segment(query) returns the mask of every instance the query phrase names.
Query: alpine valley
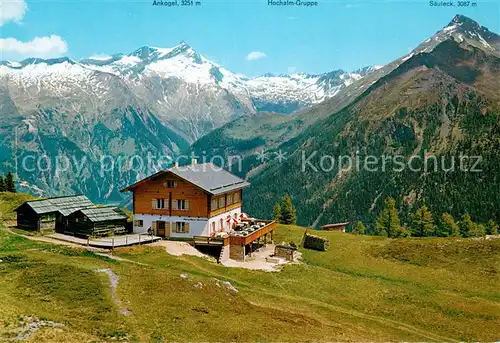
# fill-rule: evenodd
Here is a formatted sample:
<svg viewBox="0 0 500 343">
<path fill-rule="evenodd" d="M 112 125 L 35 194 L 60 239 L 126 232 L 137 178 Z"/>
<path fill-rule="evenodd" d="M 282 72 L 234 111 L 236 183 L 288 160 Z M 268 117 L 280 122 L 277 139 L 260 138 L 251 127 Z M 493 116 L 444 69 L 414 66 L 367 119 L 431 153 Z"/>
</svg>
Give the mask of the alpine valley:
<svg viewBox="0 0 500 343">
<path fill-rule="evenodd" d="M 39 195 L 82 193 L 97 201 L 121 201 L 120 188 L 147 174 L 155 172 L 161 159 L 168 162 L 165 156 L 171 157 L 189 147 L 191 143 L 224 124 L 241 117 L 251 117 L 262 111 L 271 111 L 282 114 L 289 114 L 333 97 L 340 91 L 377 68 L 368 67 L 351 73 L 338 70 L 321 75 L 300 74 L 275 76 L 268 74 L 254 79 L 235 74 L 210 61 L 183 42 L 172 48 L 156 48 L 144 46 L 131 53 L 85 59 L 78 62 L 69 58 L 47 59 L 31 58 L 18 62 L 0 61 L 0 136 L 2 140 L 0 147 L 0 171 L 15 170 L 21 188 Z M 134 164 L 133 155 L 141 157 L 141 161 L 155 161 L 143 167 Z"/>
<path fill-rule="evenodd" d="M 103 170 L 102 156 L 109 156 L 108 165 L 135 155 L 194 154 L 207 159 L 215 155 L 242 156 L 242 170 L 230 165 L 232 171 L 252 182 L 245 195 L 246 210 L 258 217 L 270 217 L 273 205 L 283 194 L 290 194 L 296 207 L 298 224 L 316 226 L 329 222 L 362 220 L 372 225 L 386 197 L 393 196 L 405 214 L 424 203 L 435 213 L 448 212 L 457 217 L 467 213 L 479 221 L 500 220 L 500 185 L 498 171 L 500 167 L 500 37 L 467 17 L 456 15 L 449 24 L 405 55 L 382 67 L 369 67 L 349 73 L 339 70 L 321 75 L 264 75 L 255 79 L 235 74 L 206 59 L 185 43 L 170 49 L 143 47 L 131 53 L 76 62 L 68 58 L 47 60 L 30 59 L 17 63 L 3 61 L 0 67 L 1 151 L 1 170 L 15 169 L 21 186 L 44 195 L 83 193 L 94 200 L 103 202 L 127 200 L 117 190 L 144 176 L 144 167 L 138 173 L 131 164 Z M 364 169 L 344 171 L 337 165 L 327 171 L 320 169 L 322 156 L 346 156 L 364 158 L 368 156 L 400 156 L 405 162 L 431 155 L 439 161 L 445 159 L 447 170 L 416 172 L 406 168 L 398 172 L 391 166 L 373 171 Z M 18 164 L 32 154 L 54 162 L 56 155 L 83 162 L 79 180 L 71 173 L 56 174 L 55 168 L 37 168 L 31 172 Z M 479 174 L 450 167 L 450 161 L 461 156 L 481 156 Z M 466 168 L 471 169 L 474 160 L 468 158 Z"/>
</svg>

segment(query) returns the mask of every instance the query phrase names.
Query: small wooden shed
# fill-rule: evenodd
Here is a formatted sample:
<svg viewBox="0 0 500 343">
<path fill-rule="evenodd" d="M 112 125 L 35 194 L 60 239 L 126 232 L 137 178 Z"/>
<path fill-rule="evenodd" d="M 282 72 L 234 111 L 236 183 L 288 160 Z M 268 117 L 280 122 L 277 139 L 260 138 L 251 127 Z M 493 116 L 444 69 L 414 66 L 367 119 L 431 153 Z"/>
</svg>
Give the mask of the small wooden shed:
<svg viewBox="0 0 500 343">
<path fill-rule="evenodd" d="M 71 234 L 77 236 L 87 237 L 92 236 L 102 236 L 114 234 L 122 234 L 127 232 L 127 216 L 120 210 L 114 207 L 90 207 L 78 210 L 68 215 L 67 219 L 68 223 L 65 233 Z"/>
<path fill-rule="evenodd" d="M 328 224 L 321 226 L 321 229 L 327 231 L 335 231 L 346 232 L 346 226 L 351 223 L 349 222 L 341 222 L 343 223 L 338 223 Z"/>
<path fill-rule="evenodd" d="M 58 232 L 63 232 L 65 228 L 66 224 L 65 216 L 78 209 L 94 205 L 85 195 L 76 195 L 74 196 L 68 196 L 29 201 L 26 201 L 14 210 L 17 214 L 17 227 L 22 229 L 39 231 L 44 230 L 55 230 Z"/>
</svg>

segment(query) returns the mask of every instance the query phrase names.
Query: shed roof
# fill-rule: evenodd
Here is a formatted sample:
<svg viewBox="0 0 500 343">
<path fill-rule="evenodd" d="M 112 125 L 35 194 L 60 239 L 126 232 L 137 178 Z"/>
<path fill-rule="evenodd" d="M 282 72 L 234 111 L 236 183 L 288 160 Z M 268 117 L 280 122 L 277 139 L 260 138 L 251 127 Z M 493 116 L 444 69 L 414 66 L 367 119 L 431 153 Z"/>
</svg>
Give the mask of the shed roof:
<svg viewBox="0 0 500 343">
<path fill-rule="evenodd" d="M 166 173 L 171 173 L 191 183 L 209 193 L 213 195 L 218 195 L 226 192 L 243 188 L 250 185 L 250 183 L 211 163 L 204 163 L 185 166 L 175 167 L 156 173 L 122 190 L 122 191 L 128 191 L 145 182 L 153 178 Z"/>
<path fill-rule="evenodd" d="M 82 195 L 75 195 L 71 196 L 57 197 L 40 200 L 27 201 L 17 208 L 15 209 L 16 211 L 25 204 L 31 207 L 35 212 L 35 213 L 40 215 L 45 214 L 59 212 L 65 216 L 66 216 L 75 211 L 87 207 L 94 205 L 86 196 Z"/>
<path fill-rule="evenodd" d="M 347 225 L 351 223 L 349 222 L 343 222 L 341 223 L 337 223 L 327 224 L 320 227 L 323 228 L 337 228 L 337 227 L 339 228 Z"/>
<path fill-rule="evenodd" d="M 80 210 L 90 221 L 95 222 L 107 221 L 112 220 L 116 220 L 127 219 L 127 216 L 125 214 L 118 212 L 118 208 L 108 207 L 92 207 L 86 208 Z"/>
</svg>

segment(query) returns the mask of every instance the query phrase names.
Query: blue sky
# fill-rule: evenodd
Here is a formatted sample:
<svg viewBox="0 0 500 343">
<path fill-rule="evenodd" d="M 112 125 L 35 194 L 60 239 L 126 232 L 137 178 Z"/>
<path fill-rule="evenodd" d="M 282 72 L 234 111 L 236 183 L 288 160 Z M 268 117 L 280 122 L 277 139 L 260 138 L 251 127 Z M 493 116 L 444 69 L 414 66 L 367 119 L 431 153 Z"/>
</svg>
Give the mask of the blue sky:
<svg viewBox="0 0 500 343">
<path fill-rule="evenodd" d="M 500 32 L 499 15 L 500 2 L 479 0 L 476 8 L 442 8 L 430 7 L 428 1 L 329 1 L 319 0 L 319 6 L 310 8 L 267 6 L 267 0 L 249 1 L 217 1 L 201 0 L 202 6 L 189 8 L 183 7 L 172 8 L 152 6 L 152 1 L 60 1 L 18 1 L 5 5 L 7 0 L 1 1 L 0 36 L 3 46 L 0 59 L 18 60 L 35 55 L 50 57 L 63 55 L 78 59 L 94 55 L 130 52 L 143 45 L 170 47 L 184 40 L 201 54 L 232 71 L 254 76 L 268 72 L 277 73 L 301 72 L 320 73 L 336 69 L 353 70 L 367 65 L 384 64 L 404 54 L 444 26 L 458 13 L 466 15 L 495 32 Z M 249 61 L 246 56 L 252 52 L 261 52 L 254 55 L 255 59 Z"/>
</svg>

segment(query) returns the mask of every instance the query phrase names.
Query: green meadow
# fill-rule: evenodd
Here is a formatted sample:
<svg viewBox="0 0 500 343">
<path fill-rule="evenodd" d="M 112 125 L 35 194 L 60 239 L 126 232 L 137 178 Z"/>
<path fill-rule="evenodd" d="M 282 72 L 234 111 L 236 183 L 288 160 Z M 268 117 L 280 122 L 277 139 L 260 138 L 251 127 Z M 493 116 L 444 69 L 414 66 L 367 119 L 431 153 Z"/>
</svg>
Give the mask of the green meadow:
<svg viewBox="0 0 500 343">
<path fill-rule="evenodd" d="M 329 232 L 316 232 L 330 239 L 331 247 L 325 252 L 298 249 L 302 252 L 302 263 L 285 266 L 281 272 L 267 272 L 225 267 L 205 259 L 191 256 L 171 257 L 162 247 L 140 246 L 118 249 L 112 254 L 121 260 L 112 259 L 81 249 L 35 241 L 21 235 L 22 231 L 9 229 L 4 221 L 0 221 L 0 342 L 15 338 L 30 319 L 58 323 L 54 326 L 42 326 L 26 338 L 25 342 L 80 342 L 269 341 L 498 341 L 500 322 L 500 240 L 441 238 L 421 238 L 394 239 Z M 305 228 L 281 225 L 274 240 L 300 243 Z M 4 219 L 11 219 L 12 199 L 0 198 L 0 208 Z M 119 277 L 114 297 L 108 276 L 98 270 L 108 268 Z"/>
</svg>

